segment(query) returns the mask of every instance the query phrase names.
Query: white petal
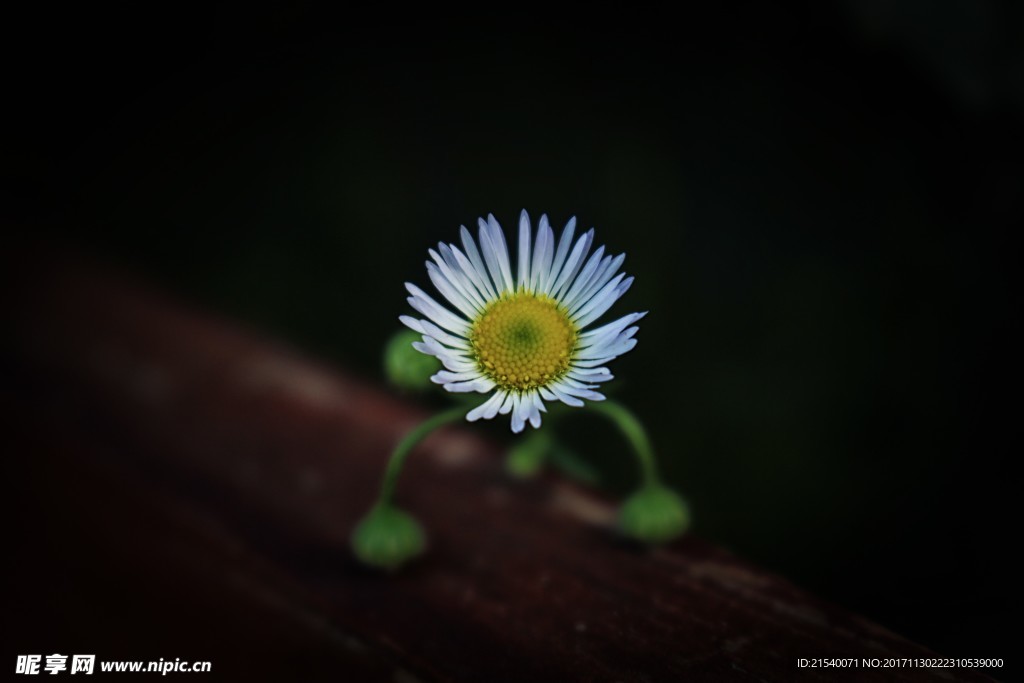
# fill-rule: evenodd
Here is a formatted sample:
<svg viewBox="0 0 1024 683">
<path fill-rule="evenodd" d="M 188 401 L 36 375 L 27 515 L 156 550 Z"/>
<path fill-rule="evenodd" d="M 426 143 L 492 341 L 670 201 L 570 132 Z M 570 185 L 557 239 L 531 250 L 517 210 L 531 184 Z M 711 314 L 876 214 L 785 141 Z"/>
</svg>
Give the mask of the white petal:
<svg viewBox="0 0 1024 683">
<path fill-rule="evenodd" d="M 557 398 L 557 399 L 566 404 L 573 407 L 583 407 L 584 402 L 575 397 L 570 395 L 562 390 L 557 386 L 552 386 L 548 388 Z"/>
<path fill-rule="evenodd" d="M 412 330 L 421 334 L 424 334 L 424 329 L 422 323 L 419 319 L 406 315 L 400 315 L 399 320 L 406 326 Z"/>
<path fill-rule="evenodd" d="M 531 227 L 529 217 L 525 209 L 521 212 L 519 224 L 519 232 L 518 253 L 517 258 L 518 268 L 517 289 L 530 289 L 530 272 L 531 252 L 530 248 L 531 240 Z"/>
<path fill-rule="evenodd" d="M 458 382 L 465 382 L 479 379 L 483 376 L 479 370 L 474 370 L 456 373 L 445 370 L 441 370 L 430 378 L 434 383 L 443 384 Z"/>
<path fill-rule="evenodd" d="M 453 372 L 467 372 L 477 369 L 477 365 L 466 357 L 453 350 L 443 347 L 435 340 L 425 335 L 422 342 L 413 342 L 412 346 L 417 350 L 428 355 L 435 356 L 441 361 L 445 368 Z"/>
<path fill-rule="evenodd" d="M 441 294 L 453 305 L 468 318 L 473 318 L 477 312 L 477 307 L 465 297 L 451 281 L 446 278 L 435 263 L 429 261 L 425 264 L 427 269 L 428 275 L 431 281 Z"/>
<path fill-rule="evenodd" d="M 433 355 L 442 360 L 448 359 L 455 363 L 472 365 L 472 360 L 467 356 L 465 351 L 449 348 L 442 345 L 431 336 L 424 334 L 421 342 L 413 342 L 413 347 L 420 351 L 429 355 Z"/>
<path fill-rule="evenodd" d="M 529 422 L 535 429 L 541 427 L 541 411 L 545 409 L 538 393 L 535 391 L 527 395 L 531 405 L 529 416 Z"/>
<path fill-rule="evenodd" d="M 502 271 L 506 282 L 510 290 L 514 284 L 512 276 L 510 256 L 509 251 L 503 230 L 493 214 L 488 214 L 487 221 L 491 231 L 492 240 L 500 251 L 500 256 L 499 263 L 502 267 Z"/>
<path fill-rule="evenodd" d="M 550 294 L 557 279 L 560 274 L 572 243 L 576 222 L 576 218 L 572 217 L 567 223 L 564 229 L 554 256 L 550 270 L 550 276 L 543 290 L 544 293 Z"/>
<path fill-rule="evenodd" d="M 400 316 L 399 319 L 411 329 L 424 335 L 433 337 L 443 345 L 463 351 L 468 351 L 470 347 L 468 341 L 459 337 L 454 336 L 446 332 L 436 325 L 427 320 L 419 320 L 410 316 Z"/>
<path fill-rule="evenodd" d="M 570 311 L 574 311 L 587 302 L 593 294 L 592 287 L 605 271 L 607 271 L 612 261 L 612 257 L 609 255 L 603 257 L 594 269 L 589 272 L 585 270 L 576 281 L 572 290 L 564 299 L 565 305 L 570 308 Z"/>
<path fill-rule="evenodd" d="M 519 419 L 525 424 L 531 417 L 533 406 L 532 400 L 529 393 L 523 393 L 518 396 L 518 404 L 515 411 L 519 415 Z"/>
<path fill-rule="evenodd" d="M 514 406 L 514 399 L 515 395 L 511 393 L 506 393 L 505 400 L 502 404 L 498 412 L 503 415 L 509 414 Z"/>
<path fill-rule="evenodd" d="M 513 397 L 513 405 L 511 421 L 511 429 L 514 433 L 518 433 L 522 432 L 525 426 L 525 419 L 522 414 L 522 396 L 516 393 Z"/>
<path fill-rule="evenodd" d="M 626 338 L 605 349 L 606 354 L 618 357 L 632 350 L 638 343 L 636 339 Z"/>
<path fill-rule="evenodd" d="M 541 215 L 536 238 L 536 245 L 532 257 L 532 263 L 530 279 L 530 290 L 537 292 L 546 291 L 554 252 L 554 235 L 549 223 L 547 215 Z"/>
<path fill-rule="evenodd" d="M 563 377 L 558 383 L 562 388 L 568 388 L 576 390 L 590 390 L 599 388 L 595 385 L 585 383 L 578 380 L 567 377 Z"/>
<path fill-rule="evenodd" d="M 486 378 L 479 378 L 474 380 L 456 383 L 449 383 L 444 385 L 445 390 L 454 393 L 467 393 L 471 392 L 484 393 L 491 391 L 495 386 L 494 382 Z"/>
<path fill-rule="evenodd" d="M 466 251 L 466 257 L 472 265 L 477 275 L 477 283 L 478 287 L 483 286 L 482 293 L 486 294 L 488 299 L 493 299 L 497 297 L 497 292 L 494 288 L 494 285 L 489 276 L 488 272 L 470 232 L 464 226 L 460 226 L 460 233 L 464 247 Z M 457 250 L 455 250 L 457 258 L 459 254 Z M 468 269 L 464 268 L 468 273 Z"/>
<path fill-rule="evenodd" d="M 605 313 L 632 285 L 634 278 L 629 277 L 619 283 L 620 274 L 601 290 L 580 312 L 576 314 L 575 321 L 580 328 L 585 327 Z"/>
<path fill-rule="evenodd" d="M 577 297 L 577 301 L 572 309 L 577 309 L 581 307 L 586 303 L 615 276 L 625 259 L 625 254 L 621 254 L 613 258 L 607 256 L 601 266 L 591 279 L 591 281 L 581 292 Z"/>
<path fill-rule="evenodd" d="M 484 308 L 493 297 L 486 272 L 480 273 L 475 265 L 454 245 L 441 245 L 441 255 L 453 270 L 458 270 L 471 286 L 466 286 L 470 291 L 475 293 L 475 300 Z"/>
<path fill-rule="evenodd" d="M 496 416 L 501 405 L 505 398 L 505 393 L 501 391 L 497 391 L 489 398 L 485 402 L 473 409 L 467 414 L 466 419 L 471 422 L 481 419 L 491 419 Z"/>
<path fill-rule="evenodd" d="M 469 275 L 465 273 L 456 258 L 451 247 L 443 243 L 438 243 L 438 252 L 429 249 L 430 254 L 443 274 L 473 306 L 476 311 L 482 310 L 485 306 L 484 300 L 479 293 L 477 286 Z M 472 271 L 472 266 L 467 263 Z"/>
<path fill-rule="evenodd" d="M 571 308 L 576 302 L 578 296 L 591 280 L 594 274 L 601 265 L 605 247 L 602 245 L 595 251 L 580 272 L 572 286 L 568 290 L 565 295 L 560 297 L 564 305 Z"/>
<path fill-rule="evenodd" d="M 500 293 L 513 290 L 513 285 L 511 277 L 511 271 L 508 261 L 507 248 L 503 235 L 499 228 L 496 233 L 486 221 L 479 219 L 479 237 L 481 250 L 497 292 Z"/>
<path fill-rule="evenodd" d="M 602 358 L 592 359 L 581 359 L 572 361 L 573 367 L 578 368 L 593 368 L 601 366 L 615 359 L 618 356 L 607 356 Z"/>
<path fill-rule="evenodd" d="M 493 243 L 489 227 L 483 219 L 478 219 L 479 227 L 478 236 L 481 252 L 493 285 L 498 293 L 504 292 L 506 288 L 499 260 L 498 252 L 498 247 Z"/>
<path fill-rule="evenodd" d="M 590 389 L 571 386 L 568 380 L 564 379 L 552 387 L 553 391 L 569 396 L 596 401 L 605 400 L 604 395 Z M 560 399 L 565 400 L 560 394 Z"/>
<path fill-rule="evenodd" d="M 603 287 L 589 298 L 583 306 L 573 306 L 570 317 L 574 319 L 579 319 L 603 303 L 606 297 L 612 296 L 615 290 L 625 277 L 625 273 L 620 273 Z"/>
<path fill-rule="evenodd" d="M 602 367 L 600 368 L 577 368 L 569 371 L 565 376 L 567 377 L 586 382 L 605 382 L 614 379 L 614 376 L 609 372 L 607 368 Z M 595 373 L 593 374 L 583 374 L 585 373 Z"/>
<path fill-rule="evenodd" d="M 460 336 L 466 336 L 470 330 L 467 322 L 439 304 L 428 295 L 413 284 L 406 282 L 406 287 L 412 296 L 407 299 L 411 306 L 438 325 Z"/>
<path fill-rule="evenodd" d="M 561 292 L 571 286 L 584 261 L 593 241 L 594 231 L 592 227 L 582 236 L 578 240 L 551 290 L 551 295 L 555 298 L 561 298 Z"/>
<path fill-rule="evenodd" d="M 586 332 L 580 335 L 580 347 L 584 348 L 594 343 L 598 343 L 601 338 L 611 338 L 618 335 L 619 332 L 631 324 L 640 320 L 647 315 L 646 311 L 643 312 L 633 313 L 629 314 L 598 328 Z"/>
<path fill-rule="evenodd" d="M 576 358 L 584 360 L 609 356 L 619 356 L 631 350 L 636 346 L 638 340 L 632 338 L 638 328 L 633 326 L 625 331 L 613 340 L 608 342 L 577 353 Z"/>
</svg>

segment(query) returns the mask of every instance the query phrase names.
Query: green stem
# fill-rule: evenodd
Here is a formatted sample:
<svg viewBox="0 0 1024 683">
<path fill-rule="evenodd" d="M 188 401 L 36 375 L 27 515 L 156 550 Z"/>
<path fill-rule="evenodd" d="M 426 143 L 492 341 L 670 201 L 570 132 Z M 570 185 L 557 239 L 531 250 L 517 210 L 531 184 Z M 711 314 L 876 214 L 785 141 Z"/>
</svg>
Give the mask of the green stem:
<svg viewBox="0 0 1024 683">
<path fill-rule="evenodd" d="M 640 465 L 645 486 L 659 485 L 660 480 L 652 447 L 644 427 L 636 416 L 623 405 L 612 399 L 607 399 L 603 401 L 589 403 L 589 407 L 611 420 L 630 443 Z"/>
<path fill-rule="evenodd" d="M 438 414 L 424 421 L 407 434 L 403 438 L 396 446 L 389 460 L 376 506 L 380 507 L 390 504 L 400 473 L 409 454 L 415 446 L 434 430 L 444 425 L 464 417 L 467 410 L 463 407 L 457 407 Z"/>
</svg>

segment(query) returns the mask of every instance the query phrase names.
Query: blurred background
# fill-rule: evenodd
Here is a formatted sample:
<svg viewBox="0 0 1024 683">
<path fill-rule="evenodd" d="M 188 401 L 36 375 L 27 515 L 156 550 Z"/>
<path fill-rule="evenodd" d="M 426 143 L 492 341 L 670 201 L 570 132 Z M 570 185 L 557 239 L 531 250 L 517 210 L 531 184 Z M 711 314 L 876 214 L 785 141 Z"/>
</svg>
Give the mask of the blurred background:
<svg viewBox="0 0 1024 683">
<path fill-rule="evenodd" d="M 701 6 L 676 21 L 654 16 L 628 21 L 603 8 L 565 22 L 544 14 L 453 21 L 398 15 L 376 22 L 330 19 L 304 7 L 184 17 L 133 14 L 10 18 L 4 50 L 6 131 L 0 216 L 18 239 L 50 239 L 134 271 L 185 299 L 365 377 L 379 380 L 382 347 L 405 312 L 403 281 L 426 285 L 425 250 L 491 211 L 509 229 L 522 207 L 561 226 L 572 214 L 625 262 L 637 283 L 614 312 L 650 309 L 636 350 L 616 363 L 617 393 L 649 426 L 668 479 L 692 502 L 698 533 L 814 592 L 952 657 L 1007 657 L 1014 483 L 1006 470 L 1016 423 L 1006 398 L 1008 334 L 1017 309 L 1009 290 L 1011 226 L 1024 224 L 1021 135 L 1024 118 L 1024 14 L 1020 5 L 988 1 L 836 0 L 795 5 Z M 636 481 L 632 461 L 607 450 L 605 426 L 581 419 L 566 438 L 599 468 L 611 493 L 622 494 Z M 502 424 L 483 428 L 506 439 Z"/>
</svg>

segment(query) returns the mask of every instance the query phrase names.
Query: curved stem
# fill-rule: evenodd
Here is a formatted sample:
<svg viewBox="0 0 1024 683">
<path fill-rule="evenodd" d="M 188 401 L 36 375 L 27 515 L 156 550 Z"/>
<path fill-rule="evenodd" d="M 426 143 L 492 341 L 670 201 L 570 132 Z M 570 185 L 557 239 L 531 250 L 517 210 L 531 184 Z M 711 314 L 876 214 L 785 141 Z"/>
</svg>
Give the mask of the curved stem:
<svg viewBox="0 0 1024 683">
<path fill-rule="evenodd" d="M 388 463 L 376 507 L 390 504 L 400 473 L 409 454 L 414 447 L 435 429 L 463 417 L 467 410 L 463 407 L 458 407 L 440 413 L 424 421 L 404 436 L 394 449 Z"/>
<path fill-rule="evenodd" d="M 611 420 L 630 443 L 640 465 L 645 486 L 657 485 L 660 481 L 652 446 L 643 425 L 635 415 L 623 405 L 612 399 L 607 399 L 603 401 L 590 403 L 589 407 Z"/>
</svg>

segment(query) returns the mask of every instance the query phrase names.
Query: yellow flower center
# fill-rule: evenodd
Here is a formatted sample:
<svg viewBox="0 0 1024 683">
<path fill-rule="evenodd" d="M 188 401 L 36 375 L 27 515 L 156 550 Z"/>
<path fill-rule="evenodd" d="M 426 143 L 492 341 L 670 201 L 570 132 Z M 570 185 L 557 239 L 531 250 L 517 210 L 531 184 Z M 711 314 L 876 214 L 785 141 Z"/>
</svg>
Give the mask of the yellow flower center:
<svg viewBox="0 0 1024 683">
<path fill-rule="evenodd" d="M 520 292 L 503 298 L 490 305 L 474 323 L 469 336 L 480 370 L 501 388 L 512 391 L 522 391 L 544 386 L 558 379 L 568 371 L 570 360 L 577 344 L 577 331 L 567 314 L 549 296 Z"/>
</svg>

